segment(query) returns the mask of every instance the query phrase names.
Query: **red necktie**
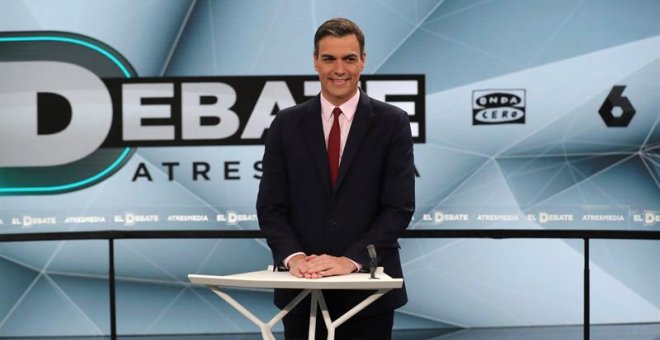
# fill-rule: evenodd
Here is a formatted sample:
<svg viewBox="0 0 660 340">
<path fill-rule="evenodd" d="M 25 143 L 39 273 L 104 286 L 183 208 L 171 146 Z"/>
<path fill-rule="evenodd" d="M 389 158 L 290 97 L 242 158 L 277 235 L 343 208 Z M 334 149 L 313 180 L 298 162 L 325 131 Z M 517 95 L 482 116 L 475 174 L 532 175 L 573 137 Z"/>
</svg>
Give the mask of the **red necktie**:
<svg viewBox="0 0 660 340">
<path fill-rule="evenodd" d="M 340 146 L 340 136 L 339 115 L 343 112 L 337 107 L 335 107 L 332 113 L 334 117 L 333 123 L 330 132 L 328 140 L 328 158 L 330 174 L 332 188 L 334 188 L 336 182 L 338 171 L 339 166 Z"/>
</svg>

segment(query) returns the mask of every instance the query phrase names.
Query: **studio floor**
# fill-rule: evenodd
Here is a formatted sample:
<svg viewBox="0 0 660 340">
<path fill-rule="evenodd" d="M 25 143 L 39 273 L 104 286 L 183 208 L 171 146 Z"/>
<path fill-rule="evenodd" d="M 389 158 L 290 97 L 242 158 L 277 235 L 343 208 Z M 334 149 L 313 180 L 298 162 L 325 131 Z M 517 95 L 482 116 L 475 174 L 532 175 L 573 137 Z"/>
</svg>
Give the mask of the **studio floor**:
<svg viewBox="0 0 660 340">
<path fill-rule="evenodd" d="M 393 332 L 393 339 L 400 340 L 579 340 L 583 339 L 583 330 L 581 326 L 559 326 L 555 327 L 532 327 L 510 328 L 460 329 L 401 330 Z M 591 326 L 591 340 L 660 340 L 660 323 L 644 324 L 604 325 Z M 259 334 L 221 334 L 199 335 L 165 335 L 143 336 L 119 336 L 118 339 L 125 340 L 217 340 L 258 340 L 262 338 Z M 6 339 L 26 340 L 37 339 L 57 340 L 64 339 L 88 340 L 109 339 L 109 337 L 42 337 L 36 338 L 32 337 L 10 338 L 0 337 Z M 283 339 L 283 334 L 276 334 L 277 339 Z"/>
</svg>

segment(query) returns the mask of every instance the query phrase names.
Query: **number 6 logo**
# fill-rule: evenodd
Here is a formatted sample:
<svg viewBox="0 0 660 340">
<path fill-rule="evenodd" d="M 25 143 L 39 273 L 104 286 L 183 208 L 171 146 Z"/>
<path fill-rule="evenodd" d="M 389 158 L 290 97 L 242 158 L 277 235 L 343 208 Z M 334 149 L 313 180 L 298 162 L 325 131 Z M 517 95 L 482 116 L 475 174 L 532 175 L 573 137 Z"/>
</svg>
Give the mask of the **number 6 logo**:
<svg viewBox="0 0 660 340">
<path fill-rule="evenodd" d="M 625 85 L 615 85 L 598 111 L 600 115 L 608 127 L 627 127 L 634 116 L 636 111 L 628 98 L 622 95 L 622 94 L 626 87 Z M 622 111 L 620 113 L 615 115 L 613 111 L 614 107 L 619 107 Z"/>
</svg>

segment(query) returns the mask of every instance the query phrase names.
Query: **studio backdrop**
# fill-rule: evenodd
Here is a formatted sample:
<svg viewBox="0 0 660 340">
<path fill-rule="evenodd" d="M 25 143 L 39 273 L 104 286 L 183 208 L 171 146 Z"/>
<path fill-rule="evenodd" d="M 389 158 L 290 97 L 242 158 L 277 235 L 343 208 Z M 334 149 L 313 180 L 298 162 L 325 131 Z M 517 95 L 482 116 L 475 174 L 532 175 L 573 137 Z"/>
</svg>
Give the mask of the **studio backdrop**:
<svg viewBox="0 0 660 340">
<path fill-rule="evenodd" d="M 318 94 L 320 87 L 312 65 L 313 34 L 322 21 L 339 15 L 357 21 L 365 33 L 367 60 L 360 87 L 371 96 L 407 110 L 414 139 L 417 208 L 409 229 L 523 229 L 660 230 L 660 2 L 637 0 L 524 0 L 222 1 L 10 1 L 0 2 L 0 234 L 102 230 L 257 230 L 255 200 L 262 171 L 263 139 L 276 112 Z M 410 300 L 396 315 L 395 328 L 488 327 L 581 324 L 583 247 L 582 240 L 405 239 L 401 241 L 404 273 Z M 190 239 L 182 240 L 116 240 L 117 326 L 119 334 L 221 333 L 254 332 L 256 328 L 205 289 L 187 285 L 187 273 L 224 274 L 264 269 L 272 260 L 264 239 Z M 0 244 L 0 336 L 109 335 L 107 241 L 38 241 Z M 656 241 L 593 241 L 591 251 L 591 322 L 596 323 L 660 322 L 660 244 Z M 235 291 L 237 298 L 265 317 L 274 311 L 270 291 Z"/>
</svg>

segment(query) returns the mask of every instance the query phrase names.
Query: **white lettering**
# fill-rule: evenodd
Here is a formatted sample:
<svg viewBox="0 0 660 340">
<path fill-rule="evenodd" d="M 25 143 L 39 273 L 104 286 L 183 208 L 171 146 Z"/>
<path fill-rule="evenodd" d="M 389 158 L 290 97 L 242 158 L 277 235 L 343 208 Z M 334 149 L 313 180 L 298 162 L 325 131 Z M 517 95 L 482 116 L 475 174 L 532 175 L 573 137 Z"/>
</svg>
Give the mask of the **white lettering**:
<svg viewBox="0 0 660 340">
<path fill-rule="evenodd" d="M 123 138 L 128 141 L 139 140 L 170 140 L 174 139 L 174 127 L 162 125 L 158 126 L 142 126 L 143 119 L 162 118 L 171 118 L 171 108 L 169 105 L 155 104 L 143 105 L 142 100 L 146 98 L 171 98 L 174 94 L 174 88 L 173 84 L 163 83 L 156 84 L 148 83 L 143 84 L 124 84 L 122 88 L 122 114 Z"/>
<path fill-rule="evenodd" d="M 104 83 L 94 74 L 88 70 L 77 65 L 61 62 L 40 61 L 36 62 L 0 62 L 0 129 L 0 167 L 50 166 L 66 164 L 83 158 L 94 152 L 104 141 L 110 129 L 112 121 L 112 101 Z M 38 110 L 48 110 L 48 108 L 38 108 L 38 93 L 49 93 L 61 98 L 70 106 L 70 120 L 64 129 L 58 132 L 40 134 L 38 128 Z"/>
<path fill-rule="evenodd" d="M 124 215 L 123 221 L 124 225 L 129 226 L 133 225 L 137 223 L 146 223 L 159 222 L 159 215 L 140 215 L 129 213 L 128 213 Z"/>
<path fill-rule="evenodd" d="M 653 212 L 649 211 L 645 211 L 644 214 L 644 223 L 647 225 L 653 225 L 656 223 L 660 223 L 660 214 L 656 214 Z"/>
<path fill-rule="evenodd" d="M 540 213 L 539 214 L 539 222 L 541 223 L 556 222 L 566 222 L 573 221 L 573 215 L 571 214 L 550 214 L 542 212 Z"/>
<path fill-rule="evenodd" d="M 221 139 L 229 137 L 235 134 L 238 130 L 240 126 L 240 121 L 236 113 L 230 109 L 234 104 L 236 100 L 236 91 L 230 86 L 223 83 L 208 83 L 184 83 L 181 85 L 182 95 L 182 139 Z M 211 117 L 218 119 L 218 123 L 214 125 L 202 125 L 202 118 Z M 213 98 L 214 103 L 202 104 L 202 98 Z"/>
<path fill-rule="evenodd" d="M 234 212 L 228 212 L 227 215 L 227 223 L 230 224 L 235 224 L 239 222 L 243 222 L 256 221 L 258 220 L 256 214 L 238 214 Z"/>
<path fill-rule="evenodd" d="M 209 220 L 207 215 L 169 215 L 167 219 L 168 222 L 200 222 L 207 221 Z"/>
<path fill-rule="evenodd" d="M 51 224 L 49 225 L 57 224 L 57 219 L 54 217 L 39 217 L 23 216 L 22 224 L 24 227 L 28 227 L 34 225 L 40 225 Z"/>
<path fill-rule="evenodd" d="M 441 223 L 447 221 L 468 221 L 468 218 L 469 219 L 467 214 L 450 214 L 439 212 L 435 212 L 434 217 L 434 222 L 437 223 Z"/>
<path fill-rule="evenodd" d="M 267 81 L 251 114 L 246 126 L 240 138 L 251 139 L 257 139 L 262 137 L 264 131 L 268 129 L 274 118 L 273 112 L 275 107 L 282 109 L 293 106 L 296 104 L 291 94 L 289 89 L 284 81 Z"/>
<path fill-rule="evenodd" d="M 69 216 L 71 217 L 66 217 L 64 221 L 65 224 L 76 224 L 97 223 L 105 223 L 106 221 L 105 217 L 103 216 Z"/>
<path fill-rule="evenodd" d="M 485 214 L 481 214 L 477 216 L 477 220 L 480 221 L 517 221 L 519 220 L 519 216 L 515 214 L 505 214 L 497 215 L 499 214 L 491 215 Z"/>
<path fill-rule="evenodd" d="M 410 101 L 396 101 L 388 102 L 386 99 L 387 95 L 418 95 L 418 82 L 413 80 L 370 80 L 366 82 L 366 90 L 370 97 L 390 104 L 398 107 L 407 112 L 409 116 L 415 116 L 415 103 Z M 415 122 L 410 122 L 412 137 L 419 137 L 419 124 Z"/>
<path fill-rule="evenodd" d="M 611 222 L 620 222 L 625 221 L 625 217 L 623 215 L 609 214 L 602 215 L 594 214 L 586 214 L 588 215 L 583 215 L 582 220 L 583 221 L 589 221 L 604 222 L 602 221 Z"/>
</svg>

